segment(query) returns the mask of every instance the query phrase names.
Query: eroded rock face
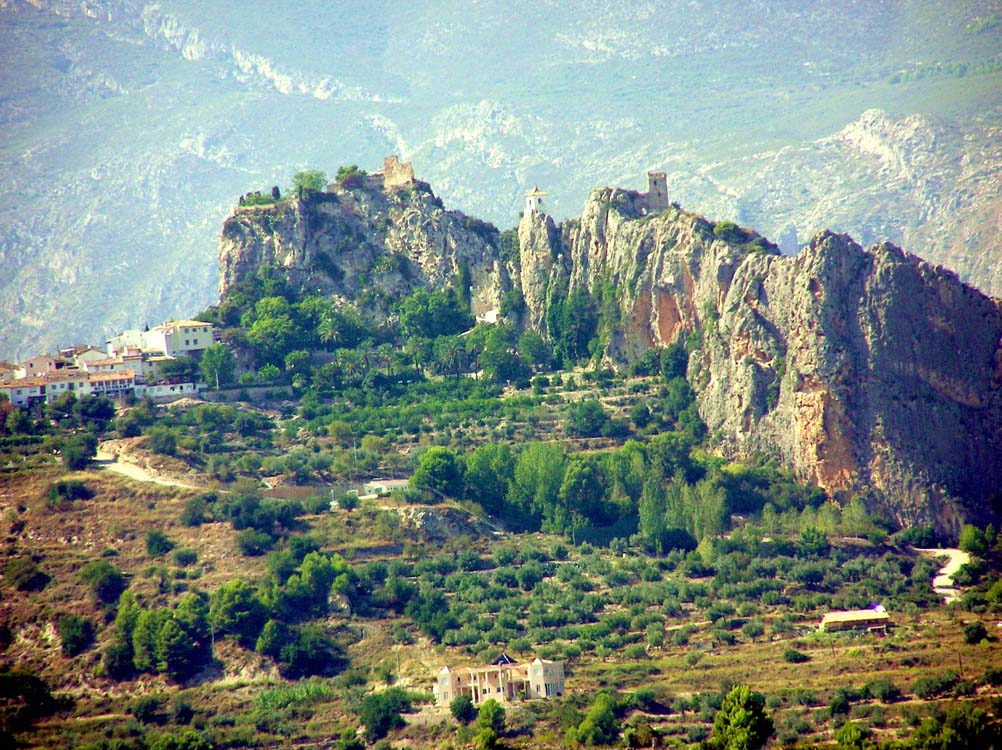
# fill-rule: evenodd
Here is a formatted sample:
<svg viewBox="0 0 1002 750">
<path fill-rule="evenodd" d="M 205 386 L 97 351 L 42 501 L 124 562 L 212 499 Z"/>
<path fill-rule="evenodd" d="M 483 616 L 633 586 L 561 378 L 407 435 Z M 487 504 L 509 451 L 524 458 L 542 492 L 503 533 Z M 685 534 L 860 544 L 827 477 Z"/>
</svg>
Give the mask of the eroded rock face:
<svg viewBox="0 0 1002 750">
<path fill-rule="evenodd" d="M 525 299 L 525 314 L 509 320 L 546 335 L 546 311 L 556 298 L 586 288 L 606 313 L 599 335 L 607 361 L 624 365 L 651 348 L 686 339 L 691 347 L 688 375 L 715 447 L 733 458 L 765 453 L 842 499 L 862 492 L 871 506 L 906 524 L 929 523 L 954 531 L 964 519 L 980 519 L 1002 491 L 1002 310 L 999 302 L 961 283 L 954 273 L 928 264 L 888 243 L 864 249 L 847 236 L 822 231 L 796 257 L 785 256 L 771 243 L 750 230 L 711 222 L 676 207 L 649 213 L 643 193 L 607 188 L 593 191 L 581 218 L 556 226 L 546 214 L 526 213 L 518 228 L 519 256 L 503 260 L 496 229 L 442 207 L 429 190 L 341 191 L 269 208 L 239 210 L 225 224 L 220 258 L 222 294 L 264 262 L 282 268 L 294 284 L 356 301 L 362 295 L 390 304 L 419 285 L 452 287 L 463 271 L 469 277 L 474 313 L 498 308 L 505 293 L 516 287 Z"/>
<path fill-rule="evenodd" d="M 887 243 L 864 250 L 848 236 L 822 232 L 796 257 L 783 256 L 753 233 L 740 230 L 717 231 L 703 219 L 673 207 L 655 216 L 638 213 L 635 193 L 607 189 L 593 192 L 580 222 L 565 223 L 555 237 L 539 231 L 543 217 L 524 218 L 520 231 L 523 260 L 568 253 L 571 261 L 563 281 L 569 291 L 584 286 L 597 298 L 610 283 L 617 293 L 619 320 L 608 335 L 607 355 L 613 362 L 626 363 L 651 346 L 667 345 L 684 336 L 703 338 L 689 362 L 689 378 L 698 395 L 700 412 L 721 451 L 736 458 L 761 453 L 778 458 L 800 477 L 844 498 L 866 491 L 871 505 L 905 524 L 933 523 L 945 530 L 956 530 L 963 518 L 983 515 L 991 498 L 1002 491 L 1002 313 L 999 302 L 961 283 L 953 273 L 928 264 Z M 545 315 L 546 285 L 532 273 L 534 287 L 523 287 L 532 321 Z"/>
<path fill-rule="evenodd" d="M 502 295 L 511 288 L 508 269 L 499 259 L 499 234 L 495 227 L 455 211 L 446 211 L 425 184 L 406 189 L 358 189 L 310 194 L 305 200 L 286 201 L 270 206 L 239 208 L 224 222 L 220 247 L 220 298 L 224 298 L 240 281 L 254 275 L 263 264 L 280 269 L 293 287 L 352 300 L 365 296 L 371 304 L 387 310 L 394 302 L 420 286 L 454 288 L 459 278 L 469 278 L 472 310 L 476 315 L 499 307 Z"/>
</svg>

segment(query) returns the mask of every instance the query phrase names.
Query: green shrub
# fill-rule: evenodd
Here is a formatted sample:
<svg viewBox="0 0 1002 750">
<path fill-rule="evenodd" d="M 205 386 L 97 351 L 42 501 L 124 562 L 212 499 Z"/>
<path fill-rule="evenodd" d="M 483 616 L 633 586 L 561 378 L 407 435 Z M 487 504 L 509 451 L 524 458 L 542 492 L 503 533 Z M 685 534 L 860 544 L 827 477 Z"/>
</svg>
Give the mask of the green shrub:
<svg viewBox="0 0 1002 750">
<path fill-rule="evenodd" d="M 80 580 L 88 585 L 97 600 L 106 604 L 114 604 L 127 586 L 123 573 L 106 560 L 98 560 L 87 563 L 81 571 Z"/>
<path fill-rule="evenodd" d="M 267 619 L 267 609 L 258 597 L 257 592 L 241 579 L 234 579 L 220 587 L 212 594 L 209 612 L 209 620 L 218 635 L 235 635 L 240 642 L 249 647 L 255 643 L 261 633 Z M 275 655 L 280 654 L 280 645 L 269 648 Z"/>
<path fill-rule="evenodd" d="M 237 543 L 243 555 L 250 556 L 260 556 L 264 554 L 273 546 L 274 540 L 269 534 L 252 528 L 248 528 L 240 532 L 237 537 Z"/>
<path fill-rule="evenodd" d="M 172 456 L 177 454 L 177 437 L 175 432 L 161 425 L 155 425 L 148 430 L 146 438 L 146 447 L 153 452 L 159 454 Z"/>
<path fill-rule="evenodd" d="M 878 678 L 866 684 L 863 689 L 863 696 L 874 698 L 884 703 L 892 703 L 900 700 L 902 695 L 901 691 L 890 679 L 884 678 Z"/>
<path fill-rule="evenodd" d="M 168 732 L 153 735 L 147 744 L 148 750 L 213 750 L 214 746 L 210 740 L 203 734 L 193 729 L 186 729 L 175 735 Z"/>
<path fill-rule="evenodd" d="M 194 564 L 198 559 L 198 553 L 196 549 L 188 547 L 189 548 L 180 548 L 175 550 L 173 556 L 175 564 L 181 567 L 185 567 Z"/>
<path fill-rule="evenodd" d="M 851 707 L 851 703 L 849 694 L 845 690 L 839 689 L 832 698 L 829 704 L 829 714 L 833 717 L 840 715 L 848 715 Z"/>
<path fill-rule="evenodd" d="M 162 699 L 157 695 L 148 695 L 137 698 L 129 708 L 129 712 L 141 723 L 146 724 L 161 724 L 165 721 L 166 716 L 160 712 L 162 705 Z"/>
<path fill-rule="evenodd" d="M 988 638 L 988 634 L 984 625 L 980 622 L 975 621 L 964 625 L 963 632 L 964 642 L 969 645 L 974 645 Z"/>
<path fill-rule="evenodd" d="M 407 692 L 399 688 L 391 688 L 382 693 L 371 694 L 363 700 L 358 712 L 359 717 L 365 726 L 365 737 L 368 742 L 372 743 L 383 737 L 391 730 L 404 725 L 404 721 L 400 714 L 410 708 L 410 701 Z"/>
<path fill-rule="evenodd" d="M 77 480 L 61 480 L 54 483 L 50 486 L 48 494 L 49 499 L 54 501 L 65 500 L 71 501 L 80 499 L 84 500 L 92 498 L 94 495 L 93 491 L 89 489 L 83 481 Z"/>
<path fill-rule="evenodd" d="M 67 657 L 74 657 L 86 650 L 94 641 L 94 630 L 91 622 L 76 615 L 67 615 L 62 617 L 57 621 L 56 628 L 61 640 L 62 650 Z"/>
<path fill-rule="evenodd" d="M 744 750 L 757 750 L 763 746 L 774 731 L 774 724 L 765 707 L 765 699 L 763 695 L 752 691 L 746 686 L 736 686 L 724 698 L 714 717 L 713 724 L 713 739 L 717 746 L 727 748 L 744 748 Z"/>
<path fill-rule="evenodd" d="M 949 693 L 958 683 L 959 679 L 956 673 L 949 671 L 939 675 L 921 678 L 917 679 L 913 685 L 913 691 L 916 697 L 927 700 Z"/>
<path fill-rule="evenodd" d="M 199 526 L 206 521 L 208 508 L 205 496 L 198 496 L 200 497 L 191 498 L 186 501 L 184 507 L 181 517 L 181 521 L 185 526 L 194 527 Z"/>
<path fill-rule="evenodd" d="M 51 579 L 47 574 L 43 572 L 31 558 L 25 557 L 17 557 L 9 560 L 4 567 L 4 578 L 19 591 L 26 592 L 43 590 Z"/>
<path fill-rule="evenodd" d="M 795 649 L 790 648 L 785 650 L 783 654 L 784 660 L 789 663 L 804 663 L 810 661 L 810 657 L 807 655 Z"/>
<path fill-rule="evenodd" d="M 175 544 L 161 531 L 157 529 L 152 529 L 147 532 L 145 541 L 147 553 L 154 558 L 165 554 L 174 548 Z"/>
<path fill-rule="evenodd" d="M 472 699 L 466 695 L 458 695 L 450 702 L 450 711 L 452 715 L 458 722 L 465 723 L 471 722 L 477 715 L 477 711 L 473 704 Z"/>
<path fill-rule="evenodd" d="M 619 729 L 615 714 L 615 701 L 607 694 L 601 693 L 595 699 L 584 718 L 575 730 L 575 738 L 579 744 L 589 746 L 612 744 L 618 735 Z"/>
<path fill-rule="evenodd" d="M 97 437 L 88 433 L 72 437 L 63 444 L 61 451 L 63 463 L 69 470 L 81 470 L 86 468 L 96 453 L 97 445 Z"/>
<path fill-rule="evenodd" d="M 505 727 L 506 715 L 504 707 L 494 699 L 492 698 L 483 702 L 480 706 L 477 716 L 477 724 L 483 729 L 490 729 L 498 733 L 502 733 Z"/>
</svg>

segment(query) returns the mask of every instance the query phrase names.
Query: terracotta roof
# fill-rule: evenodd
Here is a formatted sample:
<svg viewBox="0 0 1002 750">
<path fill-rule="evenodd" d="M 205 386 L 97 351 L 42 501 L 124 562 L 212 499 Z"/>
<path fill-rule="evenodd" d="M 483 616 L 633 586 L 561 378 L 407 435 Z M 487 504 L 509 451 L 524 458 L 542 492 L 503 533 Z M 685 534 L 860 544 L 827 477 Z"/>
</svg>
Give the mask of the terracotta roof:
<svg viewBox="0 0 1002 750">
<path fill-rule="evenodd" d="M 88 375 L 85 371 L 74 368 L 67 368 L 46 373 L 41 377 L 46 382 L 80 381 L 87 380 Z"/>
<path fill-rule="evenodd" d="M 98 373 L 91 374 L 89 378 L 90 381 L 96 381 L 100 382 L 116 380 L 127 380 L 135 378 L 135 371 L 132 369 L 127 369 L 116 372 Z"/>
<path fill-rule="evenodd" d="M 33 378 L 25 378 L 3 381 L 0 385 L 4 388 L 8 388 L 37 387 L 45 384 L 44 378 L 40 377 Z"/>
<path fill-rule="evenodd" d="M 177 320 L 175 321 L 170 321 L 160 326 L 158 326 L 153 330 L 165 330 L 170 328 L 183 327 L 207 327 L 212 328 L 213 324 L 205 321 L 185 320 Z"/>
</svg>

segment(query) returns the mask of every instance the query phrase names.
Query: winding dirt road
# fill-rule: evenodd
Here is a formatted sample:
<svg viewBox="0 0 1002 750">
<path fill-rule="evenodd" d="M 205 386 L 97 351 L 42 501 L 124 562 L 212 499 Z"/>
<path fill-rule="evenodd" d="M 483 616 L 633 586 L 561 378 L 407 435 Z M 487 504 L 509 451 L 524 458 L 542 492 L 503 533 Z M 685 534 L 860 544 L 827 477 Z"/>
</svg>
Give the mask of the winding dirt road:
<svg viewBox="0 0 1002 750">
<path fill-rule="evenodd" d="M 172 486 L 193 489 L 203 489 L 199 485 L 185 482 L 172 478 L 153 475 L 147 470 L 135 464 L 120 461 L 117 454 L 98 450 L 94 462 L 97 467 L 117 473 L 137 481 L 148 482 L 165 486 Z"/>
<path fill-rule="evenodd" d="M 938 594 L 942 596 L 947 604 L 960 600 L 960 595 L 954 586 L 953 577 L 960 569 L 964 565 L 971 561 L 970 554 L 961 550 L 952 548 L 942 549 L 913 548 L 919 553 L 926 557 L 937 558 L 948 557 L 947 562 L 937 573 L 932 582 L 933 589 Z"/>
</svg>

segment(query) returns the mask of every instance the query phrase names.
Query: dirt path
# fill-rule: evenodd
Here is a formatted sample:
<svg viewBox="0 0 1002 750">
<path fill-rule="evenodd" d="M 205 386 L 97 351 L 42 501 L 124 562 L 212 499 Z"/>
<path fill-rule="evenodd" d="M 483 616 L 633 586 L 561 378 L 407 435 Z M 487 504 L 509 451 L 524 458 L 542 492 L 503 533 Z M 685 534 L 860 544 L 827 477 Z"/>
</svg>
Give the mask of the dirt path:
<svg viewBox="0 0 1002 750">
<path fill-rule="evenodd" d="M 153 483 L 166 486 L 172 486 L 193 489 L 203 489 L 200 485 L 184 482 L 168 477 L 155 476 L 145 469 L 135 464 L 120 461 L 117 454 L 98 450 L 94 463 L 100 468 L 117 473 L 137 481 Z"/>
<path fill-rule="evenodd" d="M 971 561 L 970 555 L 962 550 L 950 548 L 944 549 L 933 549 L 913 548 L 918 552 L 926 557 L 937 558 L 948 557 L 947 562 L 937 573 L 932 582 L 933 589 L 938 594 L 942 596 L 947 604 L 960 600 L 960 595 L 954 586 L 953 577 L 960 569 L 964 565 Z"/>
</svg>

